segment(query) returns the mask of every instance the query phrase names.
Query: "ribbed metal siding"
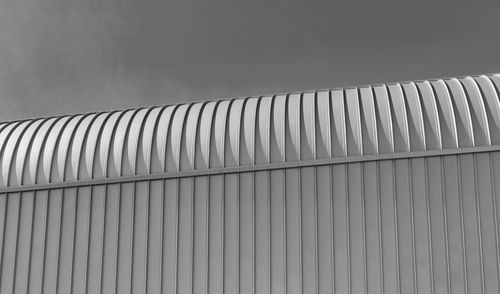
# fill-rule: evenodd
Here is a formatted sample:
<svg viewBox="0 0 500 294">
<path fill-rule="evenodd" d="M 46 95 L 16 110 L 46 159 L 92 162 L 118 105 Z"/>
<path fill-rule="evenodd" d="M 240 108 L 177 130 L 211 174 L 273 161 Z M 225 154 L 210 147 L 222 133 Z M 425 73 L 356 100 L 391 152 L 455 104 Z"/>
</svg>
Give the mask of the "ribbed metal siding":
<svg viewBox="0 0 500 294">
<path fill-rule="evenodd" d="M 0 194 L 0 226 L 1 258 L 0 293 L 309 293 L 499 293 L 499 220 L 497 214 L 500 209 L 500 151 L 469 154 L 375 161 L 194 177 L 4 194 Z"/>
<path fill-rule="evenodd" d="M 0 123 L 0 293 L 385 293 L 499 293 L 499 221 L 497 215 L 500 199 L 500 74 L 491 75 L 258 97 Z"/>
<path fill-rule="evenodd" d="M 210 171 L 214 169 L 265 166 L 271 163 L 288 163 L 327 159 L 342 159 L 346 158 L 493 146 L 500 144 L 500 74 L 438 80 L 398 83 L 382 85 L 216 101 L 98 113 L 29 120 L 0 124 L 0 188 L 62 183 L 164 174 L 175 175 L 192 171 Z"/>
</svg>

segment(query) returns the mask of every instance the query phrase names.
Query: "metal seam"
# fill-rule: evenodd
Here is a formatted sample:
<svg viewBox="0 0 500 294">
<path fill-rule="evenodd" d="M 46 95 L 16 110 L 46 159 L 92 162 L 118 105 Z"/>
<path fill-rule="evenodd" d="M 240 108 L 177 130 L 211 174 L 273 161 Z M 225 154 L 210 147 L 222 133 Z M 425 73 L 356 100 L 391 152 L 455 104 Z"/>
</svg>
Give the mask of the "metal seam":
<svg viewBox="0 0 500 294">
<path fill-rule="evenodd" d="M 188 177 L 210 175 L 217 175 L 256 171 L 261 171 L 302 167 L 328 165 L 333 165 L 362 162 L 392 160 L 413 158 L 434 157 L 453 155 L 469 154 L 500 151 L 500 145 L 498 146 L 485 146 L 464 148 L 452 149 L 434 150 L 417 152 L 404 152 L 393 154 L 387 154 L 356 156 L 342 157 L 299 161 L 242 166 L 204 169 L 205 170 L 184 171 L 172 173 L 154 173 L 143 175 L 136 175 L 77 181 L 41 184 L 22 186 L 4 187 L 0 188 L 0 193 L 13 193 L 19 191 L 27 191 L 51 189 L 96 185 L 131 182 L 161 179 L 181 178 Z"/>
</svg>

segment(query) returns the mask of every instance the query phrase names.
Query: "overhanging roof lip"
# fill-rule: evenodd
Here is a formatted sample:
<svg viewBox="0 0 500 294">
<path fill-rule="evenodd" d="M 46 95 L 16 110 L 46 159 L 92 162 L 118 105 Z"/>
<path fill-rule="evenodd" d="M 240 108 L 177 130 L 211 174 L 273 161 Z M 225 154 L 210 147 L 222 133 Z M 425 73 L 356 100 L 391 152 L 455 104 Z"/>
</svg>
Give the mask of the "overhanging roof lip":
<svg viewBox="0 0 500 294">
<path fill-rule="evenodd" d="M 172 173 L 154 173 L 115 177 L 84 179 L 76 181 L 56 182 L 41 184 L 16 186 L 0 187 L 0 194 L 29 191 L 80 187 L 148 181 L 213 176 L 240 173 L 247 173 L 298 168 L 303 168 L 333 165 L 339 164 L 360 163 L 374 162 L 384 160 L 405 160 L 445 156 L 453 156 L 468 155 L 480 153 L 500 152 L 500 146 L 480 146 L 480 147 L 448 149 L 396 153 L 390 154 L 382 154 L 353 157 L 334 158 L 330 158 L 318 160 L 295 161 L 276 163 L 238 166 L 222 168 L 204 169 L 187 171 L 183 171 Z"/>
<path fill-rule="evenodd" d="M 82 177 L 87 180 L 115 177 L 163 173 L 173 174 L 188 171 L 316 160 L 327 158 L 368 156 L 433 150 L 495 145 L 500 142 L 500 121 L 492 116 L 500 111 L 500 74 L 489 74 L 440 79 L 411 81 L 255 96 L 108 111 L 1 122 L 0 136 L 7 139 L 0 143 L 0 161 L 3 171 L 0 187 L 36 184 L 37 178 L 45 178 L 49 183 L 78 181 Z M 37 149 L 41 153 L 32 158 L 31 153 L 33 141 L 42 125 L 52 119 L 67 119 L 71 117 L 110 116 L 112 112 L 117 115 L 116 121 L 105 120 L 98 128 L 97 132 L 108 129 L 106 140 L 96 139 L 95 150 L 87 150 L 86 138 L 72 139 L 75 134 L 87 133 L 94 125 L 94 119 L 81 130 L 79 122 L 74 129 L 66 131 L 63 143 L 61 137 L 66 128 L 66 123 L 55 134 L 48 130 L 43 136 L 53 138 L 47 155 L 45 145 Z M 13 169 L 11 165 L 3 166 L 19 156 L 16 149 L 10 150 L 22 141 L 29 143 L 27 155 L 19 160 L 38 160 L 36 172 Z M 39 122 L 40 126 L 26 138 L 23 130 L 16 130 L 21 124 Z M 144 113 L 140 121 L 125 113 L 136 113 L 142 109 Z M 144 137 L 146 125 L 155 127 Z M 209 118 L 203 115 L 206 111 L 213 111 Z M 159 131 L 166 145 L 159 141 Z M 16 156 L 11 160 L 3 157 Z M 24 164 L 23 168 L 34 165 Z M 100 146 L 104 142 L 110 146 Z"/>
</svg>

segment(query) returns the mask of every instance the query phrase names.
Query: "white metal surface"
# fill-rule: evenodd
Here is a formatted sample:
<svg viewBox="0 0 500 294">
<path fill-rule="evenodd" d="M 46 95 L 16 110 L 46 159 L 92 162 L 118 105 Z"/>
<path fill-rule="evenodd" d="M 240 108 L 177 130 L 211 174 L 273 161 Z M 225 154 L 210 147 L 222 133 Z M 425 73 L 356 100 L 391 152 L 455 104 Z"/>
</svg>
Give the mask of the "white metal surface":
<svg viewBox="0 0 500 294">
<path fill-rule="evenodd" d="M 452 79 L 218 101 L 25 121 L 0 124 L 0 160 L 2 167 L 0 194 L 0 294 L 7 293 L 500 293 L 499 257 L 500 161 L 499 93 L 500 75 Z"/>
</svg>

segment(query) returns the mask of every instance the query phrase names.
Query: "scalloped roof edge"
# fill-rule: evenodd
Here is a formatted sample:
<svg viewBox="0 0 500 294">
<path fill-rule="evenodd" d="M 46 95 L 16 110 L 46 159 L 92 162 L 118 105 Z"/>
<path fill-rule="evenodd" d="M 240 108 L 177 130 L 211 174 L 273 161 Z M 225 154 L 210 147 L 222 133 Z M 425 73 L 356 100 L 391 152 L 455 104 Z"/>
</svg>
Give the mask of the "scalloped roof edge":
<svg viewBox="0 0 500 294">
<path fill-rule="evenodd" d="M 500 146 L 500 74 L 489 74 L 464 77 L 414 81 L 250 97 L 91 113 L 4 122 L 0 123 L 0 188 L 67 183 L 159 175 L 173 176 L 188 172 L 236 170 L 254 166 L 289 165 L 343 158 L 360 158 L 380 155 L 403 154 L 457 150 Z"/>
</svg>

